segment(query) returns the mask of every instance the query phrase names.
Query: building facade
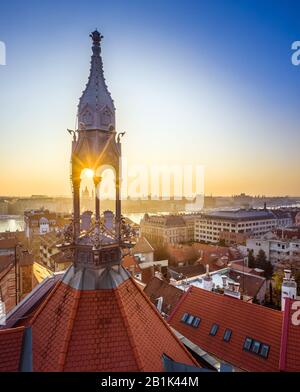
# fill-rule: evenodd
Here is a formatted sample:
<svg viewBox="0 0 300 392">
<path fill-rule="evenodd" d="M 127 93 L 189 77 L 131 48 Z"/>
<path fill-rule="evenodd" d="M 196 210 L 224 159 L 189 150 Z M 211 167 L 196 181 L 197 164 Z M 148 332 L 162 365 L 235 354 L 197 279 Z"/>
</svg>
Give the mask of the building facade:
<svg viewBox="0 0 300 392">
<path fill-rule="evenodd" d="M 292 224 L 292 218 L 288 213 L 282 214 L 275 213 L 272 211 L 264 209 L 260 210 L 251 209 L 251 210 L 219 211 L 212 212 L 207 214 L 203 214 L 201 218 L 197 219 L 195 223 L 195 240 L 216 243 L 220 241 L 220 232 L 227 232 L 250 235 L 257 237 L 277 227 L 284 227 Z"/>
<path fill-rule="evenodd" d="M 265 239 L 249 238 L 246 242 L 247 251 L 252 250 L 254 255 L 257 256 L 260 250 L 264 251 L 268 260 L 274 265 L 278 266 L 285 265 L 289 264 L 298 269 L 300 268 L 300 240 L 276 239 Z"/>
<path fill-rule="evenodd" d="M 156 244 L 162 245 L 167 244 L 173 244 L 191 241 L 195 240 L 194 239 L 194 229 L 195 221 L 200 214 L 192 214 L 170 215 L 151 215 L 145 214 L 143 219 L 141 220 L 140 225 L 141 235 L 147 238 L 151 243 Z"/>
</svg>

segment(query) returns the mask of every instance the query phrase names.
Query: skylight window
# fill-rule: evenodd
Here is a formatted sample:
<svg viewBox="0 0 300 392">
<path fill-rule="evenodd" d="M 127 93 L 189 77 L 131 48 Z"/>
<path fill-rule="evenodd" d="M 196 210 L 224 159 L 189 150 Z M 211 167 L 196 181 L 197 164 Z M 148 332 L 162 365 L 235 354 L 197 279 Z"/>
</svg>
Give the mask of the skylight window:
<svg viewBox="0 0 300 392">
<path fill-rule="evenodd" d="M 224 333 L 223 340 L 227 342 L 229 342 L 231 338 L 232 332 L 232 330 L 228 329 L 226 329 Z"/>
<path fill-rule="evenodd" d="M 261 356 L 264 358 L 267 358 L 268 356 L 269 351 L 270 347 L 270 346 L 266 344 L 262 344 L 261 347 L 259 354 Z"/>
<path fill-rule="evenodd" d="M 192 325 L 192 324 L 194 320 L 194 316 L 193 315 L 189 315 L 189 316 L 186 322 L 188 325 Z"/>
<path fill-rule="evenodd" d="M 251 350 L 253 353 L 258 354 L 260 349 L 261 343 L 258 341 L 253 341 L 252 345 Z"/>
<path fill-rule="evenodd" d="M 189 316 L 189 314 L 188 313 L 184 313 L 181 319 L 182 322 L 186 322 Z"/>
<path fill-rule="evenodd" d="M 202 320 L 198 317 L 194 317 L 196 318 L 193 320 L 192 326 L 195 328 L 197 328 L 199 325 L 201 321 Z"/>
<path fill-rule="evenodd" d="M 261 357 L 267 359 L 269 353 L 270 347 L 269 345 L 253 339 L 249 337 L 246 337 L 245 339 L 243 348 L 244 350 L 260 356 Z"/>
<path fill-rule="evenodd" d="M 246 338 L 244 342 L 244 347 L 243 345 L 244 350 L 249 351 L 250 351 L 250 350 L 252 343 L 252 339 L 247 337 Z"/>
<path fill-rule="evenodd" d="M 217 334 L 219 327 L 217 324 L 213 324 L 210 331 L 210 335 L 215 336 Z"/>
</svg>

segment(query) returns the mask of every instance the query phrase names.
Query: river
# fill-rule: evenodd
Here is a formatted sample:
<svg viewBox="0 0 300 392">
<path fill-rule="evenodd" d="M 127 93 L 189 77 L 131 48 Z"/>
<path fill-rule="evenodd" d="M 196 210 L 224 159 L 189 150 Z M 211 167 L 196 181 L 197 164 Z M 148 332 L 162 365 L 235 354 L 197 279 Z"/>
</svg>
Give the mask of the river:
<svg viewBox="0 0 300 392">
<path fill-rule="evenodd" d="M 12 232 L 17 230 L 21 231 L 24 230 L 24 224 L 23 217 L 21 216 L 13 216 L 5 218 L 4 218 L 0 216 L 0 232 L 10 231 Z M 127 214 L 123 214 L 130 219 L 135 223 L 139 224 L 144 215 L 144 213 L 131 213 Z"/>
</svg>

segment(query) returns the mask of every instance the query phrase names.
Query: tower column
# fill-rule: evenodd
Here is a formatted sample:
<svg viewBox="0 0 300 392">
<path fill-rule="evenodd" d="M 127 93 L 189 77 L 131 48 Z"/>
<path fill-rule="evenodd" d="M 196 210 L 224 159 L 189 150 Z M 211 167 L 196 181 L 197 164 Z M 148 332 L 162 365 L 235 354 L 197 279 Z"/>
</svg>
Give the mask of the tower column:
<svg viewBox="0 0 300 392">
<path fill-rule="evenodd" d="M 98 187 L 101 181 L 101 177 L 97 176 L 94 176 L 93 181 L 94 179 L 95 191 L 95 212 L 96 226 L 98 226 L 99 228 L 100 222 L 100 199 L 98 189 Z"/>
<path fill-rule="evenodd" d="M 121 204 L 120 185 L 120 175 L 119 166 L 116 170 L 116 237 L 119 242 L 121 238 L 121 230 L 120 226 L 121 222 Z"/>
<path fill-rule="evenodd" d="M 74 242 L 76 243 L 78 236 L 79 238 L 80 232 L 80 179 L 74 179 L 72 180 L 73 188 L 73 202 L 74 220 L 74 224 L 73 222 L 74 228 Z"/>
</svg>

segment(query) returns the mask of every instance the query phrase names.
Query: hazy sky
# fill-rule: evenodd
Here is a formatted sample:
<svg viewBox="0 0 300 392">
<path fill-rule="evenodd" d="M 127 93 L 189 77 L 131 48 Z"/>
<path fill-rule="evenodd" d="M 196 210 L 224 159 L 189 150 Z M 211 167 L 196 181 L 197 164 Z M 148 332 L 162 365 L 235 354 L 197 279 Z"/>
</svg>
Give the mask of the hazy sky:
<svg viewBox="0 0 300 392">
<path fill-rule="evenodd" d="M 205 193 L 228 195 L 243 192 L 251 194 L 280 195 L 300 195 L 300 135 L 299 128 L 300 68 L 291 64 L 291 43 L 300 39 L 299 18 L 300 4 L 293 0 L 281 0 L 150 1 L 144 0 L 98 1 L 12 1 L 1 1 L 0 18 L 0 40 L 5 42 L 7 50 L 7 65 L 0 68 L 0 195 L 26 195 L 37 194 L 64 195 L 70 193 L 70 137 L 65 129 L 74 128 L 77 104 L 88 77 L 91 51 L 89 33 L 97 27 L 104 36 L 102 47 L 105 76 L 117 109 L 117 129 L 127 131 L 123 146 L 123 153 L 131 164 L 205 164 Z"/>
</svg>

